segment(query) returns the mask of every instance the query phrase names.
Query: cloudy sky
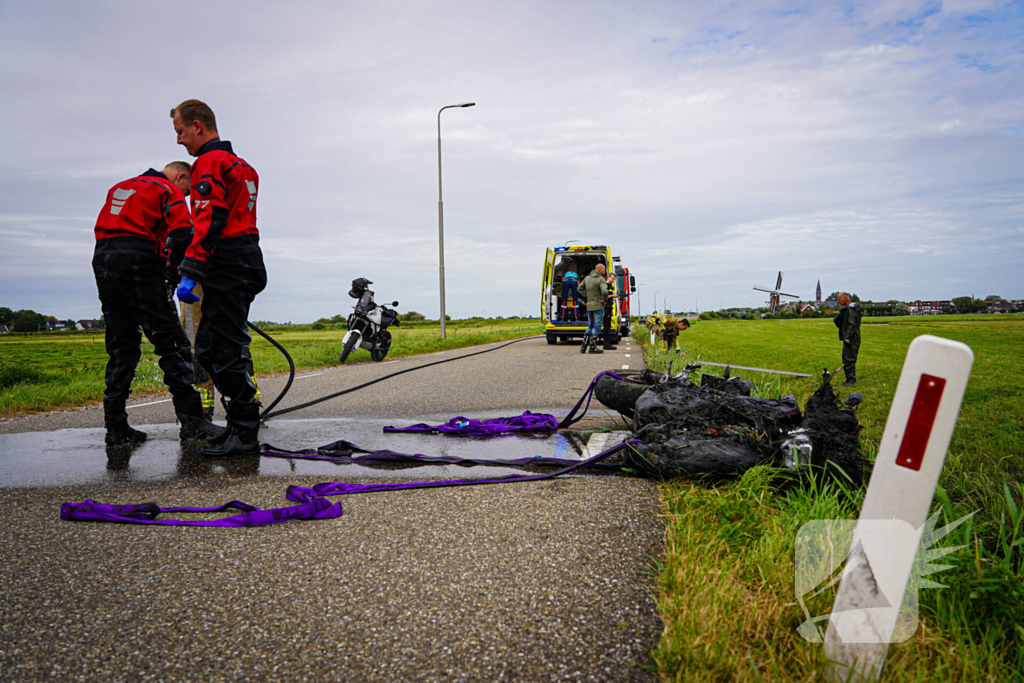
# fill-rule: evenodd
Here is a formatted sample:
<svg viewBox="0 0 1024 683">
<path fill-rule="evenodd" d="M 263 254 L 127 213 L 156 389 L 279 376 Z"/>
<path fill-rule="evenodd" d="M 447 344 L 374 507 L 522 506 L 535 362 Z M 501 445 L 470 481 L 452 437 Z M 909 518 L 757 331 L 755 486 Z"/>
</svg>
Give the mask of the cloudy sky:
<svg viewBox="0 0 1024 683">
<path fill-rule="evenodd" d="M 842 288 L 872 299 L 948 298 L 968 294 L 1024 298 L 1024 2 L 672 2 L 388 0 L 369 2 L 0 2 L 0 125 L 0 305 L 78 319 L 100 315 L 90 264 L 95 219 L 111 184 L 187 155 L 176 143 L 167 111 L 184 98 L 200 98 L 214 107 L 222 136 L 260 172 L 259 227 L 271 284 L 254 302 L 252 319 L 304 322 L 350 310 L 349 281 L 366 276 L 381 299 L 436 317 L 438 309 L 437 109 L 472 100 L 478 105 L 442 114 L 447 308 L 452 316 L 538 314 L 544 249 L 571 240 L 610 245 L 637 276 L 644 309 L 668 296 L 674 309 L 758 305 L 764 298 L 750 287 L 772 285 L 779 270 L 785 271 L 784 289 L 811 299 L 819 277 L 825 293 Z"/>
</svg>

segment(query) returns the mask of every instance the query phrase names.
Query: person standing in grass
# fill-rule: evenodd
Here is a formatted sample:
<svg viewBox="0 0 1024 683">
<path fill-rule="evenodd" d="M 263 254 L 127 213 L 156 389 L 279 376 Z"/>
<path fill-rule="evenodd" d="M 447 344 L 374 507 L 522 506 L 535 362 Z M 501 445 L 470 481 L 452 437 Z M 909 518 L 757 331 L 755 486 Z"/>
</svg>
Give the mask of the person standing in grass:
<svg viewBox="0 0 1024 683">
<path fill-rule="evenodd" d="M 861 339 L 860 327 L 862 315 L 862 311 L 857 302 L 853 302 L 847 292 L 840 292 L 838 296 L 838 302 L 842 307 L 833 320 L 838 329 L 839 337 L 843 344 L 842 359 L 844 372 L 846 379 L 843 386 L 850 386 L 856 383 L 856 365 Z"/>
<path fill-rule="evenodd" d="M 189 164 L 176 160 L 160 171 L 153 169 L 111 187 L 95 226 L 96 242 L 92 264 L 106 325 L 105 344 L 109 359 L 105 370 L 104 414 L 106 443 L 113 446 L 143 442 L 147 434 L 129 426 L 125 408 L 141 353 L 140 343 L 143 332 L 152 343 L 181 424 L 181 439 L 215 438 L 222 430 L 205 420 L 199 393 L 192 386 L 194 378 L 190 344 L 176 316 L 168 285 L 168 279 L 177 280 L 174 270 L 181 262 L 192 237 L 193 228 L 185 198 L 190 188 Z"/>
<path fill-rule="evenodd" d="M 604 309 L 609 293 L 605 275 L 606 269 L 603 264 L 598 264 L 595 268 L 583 281 L 582 288 L 586 293 L 587 310 L 589 325 L 581 346 L 580 353 L 603 353 L 603 349 L 597 349 L 597 339 L 601 333 L 604 315 Z"/>
</svg>

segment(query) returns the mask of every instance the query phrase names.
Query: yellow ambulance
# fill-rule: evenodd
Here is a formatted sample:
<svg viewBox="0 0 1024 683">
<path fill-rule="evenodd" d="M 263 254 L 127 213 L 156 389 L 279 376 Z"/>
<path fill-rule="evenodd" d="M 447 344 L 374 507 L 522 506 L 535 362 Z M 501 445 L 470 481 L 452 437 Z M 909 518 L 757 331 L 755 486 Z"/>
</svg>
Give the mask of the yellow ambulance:
<svg viewBox="0 0 1024 683">
<path fill-rule="evenodd" d="M 541 317 L 544 321 L 547 344 L 557 344 L 559 339 L 567 340 L 583 337 L 588 327 L 586 305 L 574 295 L 571 276 L 574 272 L 578 276 L 577 284 L 582 287 L 582 280 L 599 264 L 603 264 L 607 271 L 616 275 L 616 293 L 623 297 L 612 308 L 612 343 L 617 342 L 621 337 L 629 334 L 628 296 L 634 289 L 632 278 L 618 263 L 621 258 L 612 256 L 611 249 L 604 245 L 575 245 L 550 248 L 546 250 L 542 279 L 541 302 Z"/>
</svg>

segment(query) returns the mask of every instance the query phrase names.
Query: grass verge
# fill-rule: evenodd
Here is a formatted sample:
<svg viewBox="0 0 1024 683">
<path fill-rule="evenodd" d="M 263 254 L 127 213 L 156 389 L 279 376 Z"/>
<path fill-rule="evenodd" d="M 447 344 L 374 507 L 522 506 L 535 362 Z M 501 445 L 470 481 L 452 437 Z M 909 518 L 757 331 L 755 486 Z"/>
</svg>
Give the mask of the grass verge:
<svg viewBox="0 0 1024 683">
<path fill-rule="evenodd" d="M 858 415 L 864 427 L 861 446 L 874 457 L 909 342 L 923 332 L 966 342 L 975 351 L 976 361 L 934 504 L 947 523 L 976 510 L 975 517 L 944 540 L 941 546 L 965 546 L 943 561 L 952 567 L 933 578 L 949 587 L 920 591 L 920 626 L 910 641 L 890 646 L 885 678 L 894 681 L 1024 681 L 1024 540 L 1021 474 L 1024 469 L 1024 405 L 1019 399 L 1023 376 L 1014 366 L 1015 352 L 1024 336 L 1024 317 L 960 316 L 908 321 L 879 327 L 865 325 L 857 389 L 867 398 Z M 739 480 L 709 484 L 677 479 L 661 485 L 667 552 L 658 570 L 658 601 L 666 629 L 655 654 L 663 680 L 750 680 L 795 681 L 826 680 L 822 646 L 802 640 L 795 629 L 806 618 L 794 601 L 794 546 L 797 529 L 811 519 L 855 519 L 863 492 L 845 496 L 835 490 L 781 492 L 773 486 L 771 469 L 755 468 Z M 822 367 L 839 365 L 839 344 L 830 320 L 701 322 L 679 337 L 687 362 L 708 361 L 813 373 L 815 378 L 800 379 L 742 371 L 737 373 L 756 381 L 760 396 L 796 395 L 802 404 L 817 385 Z M 646 328 L 636 329 L 649 367 L 663 371 L 671 359 L 680 370 L 679 356 L 649 347 Z M 823 595 L 814 614 L 828 613 L 834 595 Z M 706 366 L 707 370 L 719 375 L 722 368 Z"/>
</svg>

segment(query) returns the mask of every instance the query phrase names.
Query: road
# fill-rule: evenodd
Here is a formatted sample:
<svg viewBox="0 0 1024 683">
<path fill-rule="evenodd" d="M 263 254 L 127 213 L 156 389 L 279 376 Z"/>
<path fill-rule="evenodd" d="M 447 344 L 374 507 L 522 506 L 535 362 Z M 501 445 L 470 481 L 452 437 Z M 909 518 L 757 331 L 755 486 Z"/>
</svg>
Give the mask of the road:
<svg viewBox="0 0 1024 683">
<path fill-rule="evenodd" d="M 59 521 L 60 503 L 88 498 L 105 502 L 158 502 L 164 505 L 213 505 L 236 499 L 267 507 L 281 506 L 286 484 L 311 484 L 325 477 L 271 477 L 229 464 L 179 476 L 138 481 L 128 477 L 68 486 L 0 487 L 0 542 L 7 551 L 0 572 L 0 670 L 4 681 L 53 680 L 110 681 L 124 680 L 595 681 L 652 681 L 649 655 L 661 630 L 652 591 L 652 562 L 662 551 L 656 487 L 652 482 L 623 476 L 577 476 L 537 482 L 346 496 L 344 517 L 329 521 L 294 522 L 252 529 L 129 526 Z M 330 417 L 418 420 L 433 416 L 513 414 L 524 409 L 566 411 L 599 370 L 641 367 L 637 347 L 592 356 L 578 354 L 576 345 L 548 346 L 542 338 L 386 380 L 359 393 L 278 418 L 301 430 L 305 420 Z M 473 352 L 476 348 L 391 363 L 349 366 L 305 374 L 283 405 L 291 405 L 398 370 Z M 102 439 L 100 411 L 90 408 L 4 422 L 0 432 L 21 432 L 19 450 L 30 450 L 34 432 L 42 439 Z M 133 423 L 157 425 L 171 421 L 170 405 L 154 397 L 137 401 L 130 413 Z M 152 440 L 175 446 L 173 428 L 151 426 Z M 274 396 L 283 377 L 262 382 L 266 396 Z M 416 469 L 394 470 L 395 477 L 415 477 Z M 32 456 L 0 452 L 0 461 Z"/>
</svg>

